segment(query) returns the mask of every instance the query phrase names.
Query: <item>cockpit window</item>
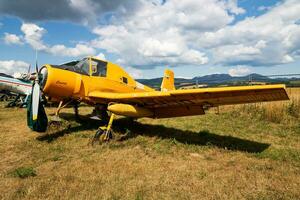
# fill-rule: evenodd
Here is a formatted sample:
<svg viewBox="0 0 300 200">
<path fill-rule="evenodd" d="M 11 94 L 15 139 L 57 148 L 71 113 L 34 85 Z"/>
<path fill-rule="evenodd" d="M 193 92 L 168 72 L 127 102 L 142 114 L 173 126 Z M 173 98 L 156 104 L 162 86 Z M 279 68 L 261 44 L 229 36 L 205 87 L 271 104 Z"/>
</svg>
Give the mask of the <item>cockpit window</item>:
<svg viewBox="0 0 300 200">
<path fill-rule="evenodd" d="M 87 75 L 89 75 L 89 63 L 87 58 L 82 60 L 74 66 L 76 70 L 77 71 L 82 74 Z"/>
<path fill-rule="evenodd" d="M 92 76 L 95 76 L 106 77 L 107 71 L 107 62 L 102 61 L 100 60 L 96 60 L 92 59 L 91 63 L 92 69 Z"/>
</svg>

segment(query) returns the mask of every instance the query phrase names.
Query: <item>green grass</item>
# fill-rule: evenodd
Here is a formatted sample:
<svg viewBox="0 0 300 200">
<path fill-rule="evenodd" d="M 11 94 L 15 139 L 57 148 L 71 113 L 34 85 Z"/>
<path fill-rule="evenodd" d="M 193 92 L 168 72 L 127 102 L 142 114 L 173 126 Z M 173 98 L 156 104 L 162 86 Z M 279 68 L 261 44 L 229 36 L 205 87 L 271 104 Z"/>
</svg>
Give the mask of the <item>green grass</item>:
<svg viewBox="0 0 300 200">
<path fill-rule="evenodd" d="M 33 177 L 37 175 L 35 170 L 31 167 L 21 167 L 16 169 L 10 173 L 13 177 L 18 177 L 23 179 L 24 178 Z"/>
<path fill-rule="evenodd" d="M 279 123 L 271 122 L 258 115 L 235 112 L 222 112 L 218 115 L 211 112 L 203 116 L 159 120 L 143 119 L 133 122 L 123 118 L 118 118 L 114 123 L 115 137 L 111 142 L 93 146 L 89 145 L 90 138 L 94 135 L 99 125 L 98 121 L 89 120 L 83 116 L 90 112 L 91 108 L 87 107 L 79 108 L 83 120 L 75 121 L 71 109 L 64 109 L 61 116 L 66 120 L 59 126 L 50 128 L 48 134 L 43 136 L 30 131 L 26 126 L 26 109 L 7 109 L 0 107 L 0 151 L 1 155 L 0 168 L 0 199 L 152 199 L 300 199 L 299 187 L 300 183 L 300 121 L 295 116 L 291 122 L 283 121 Z M 48 114 L 54 112 L 54 108 L 48 109 Z"/>
</svg>

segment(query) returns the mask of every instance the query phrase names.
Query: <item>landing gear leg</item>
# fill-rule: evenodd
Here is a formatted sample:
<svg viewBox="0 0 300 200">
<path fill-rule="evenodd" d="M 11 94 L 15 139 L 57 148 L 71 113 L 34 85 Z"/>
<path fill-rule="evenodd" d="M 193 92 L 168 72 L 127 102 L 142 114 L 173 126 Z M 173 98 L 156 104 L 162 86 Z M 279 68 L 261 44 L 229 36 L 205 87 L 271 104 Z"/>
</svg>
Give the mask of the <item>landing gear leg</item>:
<svg viewBox="0 0 300 200">
<path fill-rule="evenodd" d="M 28 97 L 30 95 L 27 95 L 20 106 L 22 108 L 23 107 L 27 107 L 27 103 Z"/>
<path fill-rule="evenodd" d="M 103 142 L 107 142 L 111 139 L 113 138 L 112 129 L 111 130 L 113 122 L 115 115 L 113 114 L 111 114 L 109 122 L 107 126 L 99 127 L 91 142 L 92 145 L 94 145 L 94 143 L 98 141 Z"/>
<path fill-rule="evenodd" d="M 63 102 L 64 101 L 60 101 L 59 104 L 58 108 L 56 109 L 55 116 L 59 118 L 59 113 L 62 108 Z"/>
<path fill-rule="evenodd" d="M 61 100 L 57 109 L 56 108 L 55 117 L 54 116 L 55 120 L 60 121 L 60 119 L 59 115 L 60 111 L 72 102 L 72 100 L 69 101 L 64 104 L 64 103 L 63 99 L 62 102 Z"/>
<path fill-rule="evenodd" d="M 51 123 L 52 121 L 55 122 L 60 122 L 61 120 L 59 116 L 60 110 L 62 109 L 63 101 L 60 101 L 58 106 L 55 112 L 55 114 L 53 118 L 51 119 Z"/>
<path fill-rule="evenodd" d="M 79 120 L 79 103 L 77 102 L 75 102 L 74 107 L 74 111 L 76 120 Z"/>
</svg>

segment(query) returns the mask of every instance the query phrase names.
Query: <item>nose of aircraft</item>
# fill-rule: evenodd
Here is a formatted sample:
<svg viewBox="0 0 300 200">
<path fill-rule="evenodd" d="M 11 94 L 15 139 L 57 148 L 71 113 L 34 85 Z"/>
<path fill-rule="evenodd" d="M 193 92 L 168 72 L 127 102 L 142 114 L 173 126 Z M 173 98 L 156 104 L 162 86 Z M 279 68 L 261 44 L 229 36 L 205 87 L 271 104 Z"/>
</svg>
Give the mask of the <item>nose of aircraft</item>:
<svg viewBox="0 0 300 200">
<path fill-rule="evenodd" d="M 58 98 L 58 99 L 69 98 L 75 93 L 79 93 L 81 86 L 81 76 L 78 74 L 68 70 L 63 69 L 57 66 L 47 64 L 40 69 L 39 74 L 40 87 L 45 95 Z"/>
</svg>

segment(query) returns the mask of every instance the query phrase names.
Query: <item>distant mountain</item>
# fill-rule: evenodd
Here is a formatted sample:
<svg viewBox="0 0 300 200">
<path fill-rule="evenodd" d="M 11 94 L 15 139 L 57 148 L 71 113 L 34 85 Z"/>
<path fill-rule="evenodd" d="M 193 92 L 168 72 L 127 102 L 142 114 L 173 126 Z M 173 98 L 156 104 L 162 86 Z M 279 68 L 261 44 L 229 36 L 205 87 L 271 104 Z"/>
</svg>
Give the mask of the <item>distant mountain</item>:
<svg viewBox="0 0 300 200">
<path fill-rule="evenodd" d="M 250 82 L 248 81 L 256 82 L 277 83 L 285 83 L 294 80 L 300 80 L 299 78 L 270 78 L 270 77 L 254 73 L 249 75 L 236 77 L 228 74 L 215 74 L 202 76 L 198 76 L 191 79 L 177 78 L 175 78 L 175 87 L 179 87 L 183 85 L 190 85 L 198 83 L 199 84 L 206 84 L 209 86 L 219 85 L 223 84 L 232 85 L 241 85 Z M 139 82 L 146 85 L 156 88 L 159 88 L 161 84 L 162 80 L 162 78 L 155 78 L 153 79 L 138 79 Z"/>
<path fill-rule="evenodd" d="M 150 86 L 157 89 L 160 88 L 162 82 L 162 78 L 154 78 L 152 79 L 137 79 L 137 81 L 145 85 Z M 191 83 L 193 82 L 192 79 L 176 78 L 175 79 L 175 85 L 178 86 L 183 83 Z"/>
<path fill-rule="evenodd" d="M 265 82 L 269 82 L 273 80 L 269 78 L 269 77 L 254 73 L 249 75 L 236 77 L 237 76 L 232 76 L 228 74 L 215 74 L 198 77 L 193 78 L 193 80 L 198 81 L 198 83 L 215 84 L 229 83 L 236 82 L 254 81 Z"/>
<path fill-rule="evenodd" d="M 217 83 L 221 83 L 226 82 L 232 80 L 233 77 L 228 74 L 214 74 L 210 75 L 207 75 L 199 77 L 196 77 L 191 80 L 195 82 L 198 81 L 198 83 L 212 84 Z"/>
</svg>

